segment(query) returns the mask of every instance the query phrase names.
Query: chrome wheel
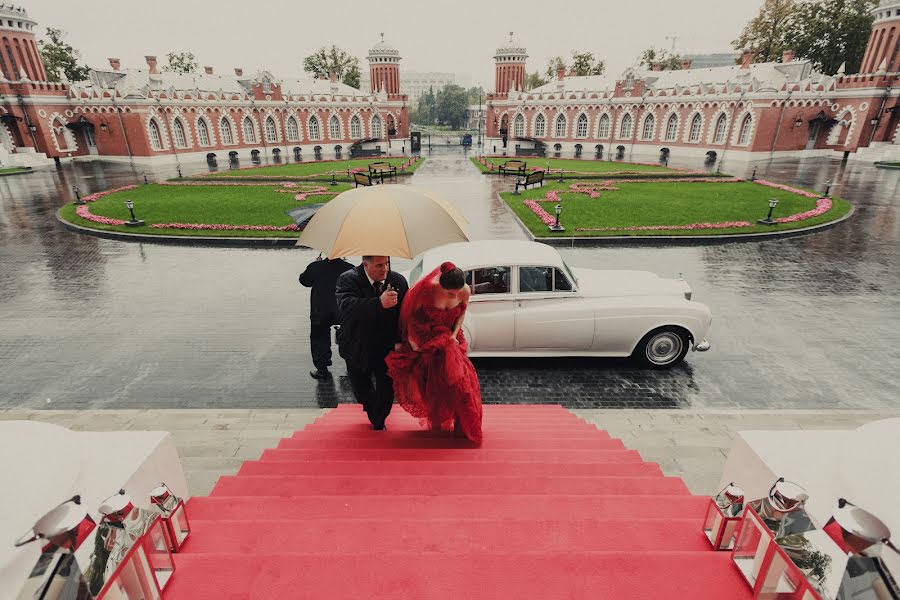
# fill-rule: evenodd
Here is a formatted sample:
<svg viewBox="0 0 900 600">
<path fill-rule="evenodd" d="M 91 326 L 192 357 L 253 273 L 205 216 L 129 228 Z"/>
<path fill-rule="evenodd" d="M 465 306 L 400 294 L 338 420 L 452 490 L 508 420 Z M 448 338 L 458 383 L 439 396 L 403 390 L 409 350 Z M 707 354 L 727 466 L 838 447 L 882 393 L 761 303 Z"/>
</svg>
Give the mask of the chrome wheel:
<svg viewBox="0 0 900 600">
<path fill-rule="evenodd" d="M 656 334 L 648 340 L 645 349 L 645 355 L 647 360 L 654 365 L 663 366 L 667 365 L 679 359 L 684 348 L 684 342 L 681 336 L 674 332 L 670 331 L 664 331 Z"/>
</svg>

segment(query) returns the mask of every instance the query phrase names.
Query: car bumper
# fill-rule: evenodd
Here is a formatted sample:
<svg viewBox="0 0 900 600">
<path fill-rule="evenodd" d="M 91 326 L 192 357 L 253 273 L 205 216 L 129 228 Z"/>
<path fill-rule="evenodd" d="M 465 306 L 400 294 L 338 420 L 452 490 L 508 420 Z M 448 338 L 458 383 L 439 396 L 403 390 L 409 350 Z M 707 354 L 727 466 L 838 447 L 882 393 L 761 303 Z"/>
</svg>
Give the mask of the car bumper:
<svg viewBox="0 0 900 600">
<path fill-rule="evenodd" d="M 692 349 L 693 351 L 702 352 L 708 351 L 710 348 L 710 344 L 708 340 L 704 339 L 698 343 L 694 344 Z"/>
</svg>

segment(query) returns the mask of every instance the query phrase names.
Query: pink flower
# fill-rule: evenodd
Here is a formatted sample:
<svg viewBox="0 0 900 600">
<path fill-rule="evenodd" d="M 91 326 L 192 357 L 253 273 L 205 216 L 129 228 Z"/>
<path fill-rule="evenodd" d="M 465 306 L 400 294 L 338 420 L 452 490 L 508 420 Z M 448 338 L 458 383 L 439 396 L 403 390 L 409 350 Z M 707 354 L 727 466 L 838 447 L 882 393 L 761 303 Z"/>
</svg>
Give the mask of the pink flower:
<svg viewBox="0 0 900 600">
<path fill-rule="evenodd" d="M 523 203 L 542 220 L 542 222 L 548 225 L 554 225 L 556 221 L 555 222 L 555 218 L 548 214 L 537 202 L 531 200 L 527 200 Z"/>
<path fill-rule="evenodd" d="M 93 215 L 90 211 L 87 205 L 81 205 L 76 208 L 76 214 L 83 219 L 102 224 L 111 225 L 124 225 L 126 221 L 95 215 Z"/>
</svg>

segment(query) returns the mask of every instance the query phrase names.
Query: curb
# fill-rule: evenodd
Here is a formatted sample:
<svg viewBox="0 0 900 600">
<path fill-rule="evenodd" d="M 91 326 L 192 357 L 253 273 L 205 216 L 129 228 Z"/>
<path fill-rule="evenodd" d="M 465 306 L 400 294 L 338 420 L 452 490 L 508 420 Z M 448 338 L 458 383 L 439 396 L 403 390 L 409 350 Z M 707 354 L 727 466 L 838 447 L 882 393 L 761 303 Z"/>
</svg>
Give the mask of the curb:
<svg viewBox="0 0 900 600">
<path fill-rule="evenodd" d="M 554 247 L 622 246 L 632 245 L 639 246 L 702 245 L 712 245 L 742 242 L 760 242 L 785 237 L 794 237 L 812 234 L 830 229 L 851 218 L 855 212 L 855 207 L 851 204 L 850 210 L 840 218 L 829 222 L 807 227 L 780 231 L 739 234 L 728 234 L 697 236 L 698 235 L 618 236 L 575 236 L 563 237 L 535 236 L 524 222 L 502 197 L 498 191 L 497 197 L 507 208 L 531 241 L 540 242 Z"/>
<path fill-rule="evenodd" d="M 18 167 L 22 170 L 6 173 L 0 173 L 0 177 L 12 176 L 30 173 L 34 171 L 32 167 Z"/>
<path fill-rule="evenodd" d="M 876 161 L 874 164 L 876 168 L 892 170 L 900 170 L 900 164 L 892 163 L 888 163 L 880 162 Z"/>
</svg>

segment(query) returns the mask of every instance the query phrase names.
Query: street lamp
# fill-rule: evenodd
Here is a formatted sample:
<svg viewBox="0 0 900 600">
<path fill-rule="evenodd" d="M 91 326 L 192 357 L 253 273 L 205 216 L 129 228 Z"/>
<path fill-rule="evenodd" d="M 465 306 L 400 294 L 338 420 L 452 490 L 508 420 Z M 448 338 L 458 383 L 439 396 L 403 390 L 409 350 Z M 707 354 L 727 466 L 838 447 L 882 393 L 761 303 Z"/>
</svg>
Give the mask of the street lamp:
<svg viewBox="0 0 900 600">
<path fill-rule="evenodd" d="M 823 197 L 825 198 L 829 198 L 830 196 L 830 190 L 833 184 L 833 182 L 829 180 L 830 181 L 826 181 L 826 188 Z"/>
<path fill-rule="evenodd" d="M 772 219 L 772 214 L 774 209 L 778 204 L 778 200 L 775 198 L 771 198 L 769 201 L 769 210 L 766 218 L 757 220 L 761 224 L 772 225 L 776 224 L 776 221 Z"/>
<path fill-rule="evenodd" d="M 140 226 L 144 225 L 144 221 L 136 218 L 134 211 L 134 205 L 133 201 L 129 199 L 130 200 L 125 200 L 125 206 L 130 210 L 131 219 L 124 224 L 127 226 Z"/>
<path fill-rule="evenodd" d="M 562 167 L 560 170 L 558 182 L 563 183 L 564 181 L 563 175 L 564 171 L 564 170 Z"/>
<path fill-rule="evenodd" d="M 74 193 L 76 197 L 76 199 L 74 202 L 75 205 L 85 205 L 86 203 L 80 196 L 78 186 L 73 184 L 72 188 Z"/>
<path fill-rule="evenodd" d="M 146 172 L 142 172 L 142 174 L 144 182 L 145 185 L 149 184 L 149 183 Z"/>
<path fill-rule="evenodd" d="M 565 229 L 560 223 L 560 216 L 562 211 L 562 207 L 561 203 L 555 204 L 555 218 L 556 216 L 555 224 L 549 226 L 550 231 L 565 231 Z"/>
<path fill-rule="evenodd" d="M 179 179 L 183 177 L 182 174 L 181 167 L 180 169 L 180 164 L 181 163 L 177 164 L 177 169 L 178 177 Z"/>
<path fill-rule="evenodd" d="M 332 178 L 330 184 L 330 185 L 335 186 L 338 184 L 335 177 L 335 172 L 333 171 L 331 172 Z"/>
<path fill-rule="evenodd" d="M 750 179 L 751 181 L 755 181 L 757 179 L 756 175 L 757 171 L 757 167 L 755 166 L 751 175 Z"/>
</svg>

